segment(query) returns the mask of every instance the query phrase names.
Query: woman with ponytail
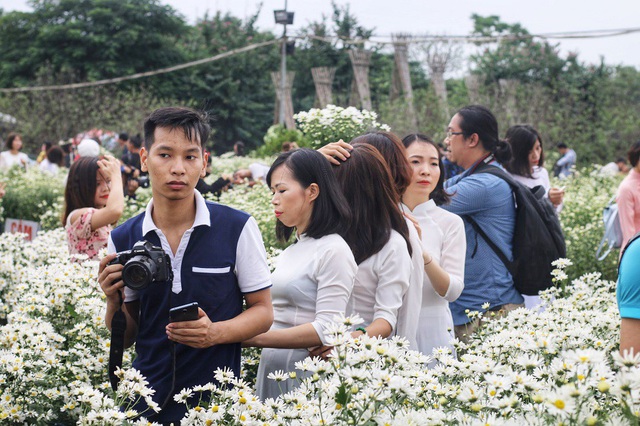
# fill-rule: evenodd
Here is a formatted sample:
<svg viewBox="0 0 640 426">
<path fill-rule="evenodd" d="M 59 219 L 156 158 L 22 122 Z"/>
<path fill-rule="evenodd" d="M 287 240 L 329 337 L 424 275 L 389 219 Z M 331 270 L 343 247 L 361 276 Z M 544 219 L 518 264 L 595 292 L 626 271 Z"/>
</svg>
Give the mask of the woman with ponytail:
<svg viewBox="0 0 640 426">
<path fill-rule="evenodd" d="M 441 207 L 460 216 L 464 219 L 467 245 L 465 260 L 464 289 L 458 299 L 450 304 L 457 338 L 465 341 L 479 324 L 469 319 L 467 312 L 482 311 L 506 312 L 523 306 L 523 299 L 516 289 L 511 275 L 504 264 L 488 243 L 474 229 L 469 219 L 475 221 L 491 240 L 509 259 L 513 259 L 512 247 L 516 214 L 513 193 L 508 183 L 499 177 L 482 171 L 490 167 L 500 167 L 511 159 L 510 145 L 498 138 L 498 124 L 494 115 L 484 106 L 472 105 L 460 109 L 452 118 L 447 129 L 446 145 L 452 160 L 466 170 L 445 182 L 445 188 L 451 196 L 450 203 Z"/>
</svg>

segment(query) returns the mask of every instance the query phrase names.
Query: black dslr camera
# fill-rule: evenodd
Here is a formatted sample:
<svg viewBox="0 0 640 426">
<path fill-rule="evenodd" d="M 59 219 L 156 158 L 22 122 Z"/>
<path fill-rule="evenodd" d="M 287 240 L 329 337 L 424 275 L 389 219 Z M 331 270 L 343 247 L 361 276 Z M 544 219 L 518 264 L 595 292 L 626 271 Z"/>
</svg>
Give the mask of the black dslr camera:
<svg viewBox="0 0 640 426">
<path fill-rule="evenodd" d="M 131 250 L 120 252 L 117 255 L 109 264 L 120 264 L 124 265 L 122 272 L 122 279 L 125 285 L 134 290 L 142 290 L 154 282 L 165 281 L 172 279 L 172 273 L 169 256 L 160 247 L 154 246 L 149 242 L 145 241 L 137 241 Z"/>
</svg>

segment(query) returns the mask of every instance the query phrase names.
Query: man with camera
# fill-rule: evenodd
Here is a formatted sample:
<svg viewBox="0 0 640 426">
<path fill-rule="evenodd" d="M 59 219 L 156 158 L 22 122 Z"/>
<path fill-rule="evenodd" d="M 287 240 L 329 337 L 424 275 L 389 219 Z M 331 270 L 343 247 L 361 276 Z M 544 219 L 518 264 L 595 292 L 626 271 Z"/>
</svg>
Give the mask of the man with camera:
<svg viewBox="0 0 640 426">
<path fill-rule="evenodd" d="M 214 382 L 213 373 L 216 368 L 229 368 L 238 376 L 240 368 L 240 342 L 267 331 L 273 320 L 270 291 L 271 282 L 261 235 L 254 219 L 245 213 L 219 204 L 207 202 L 194 189 L 199 178 L 204 176 L 208 158 L 204 148 L 210 129 L 203 115 L 191 109 L 174 107 L 157 109 L 144 121 L 145 143 L 140 152 L 141 170 L 149 173 L 153 197 L 144 213 L 129 220 L 114 230 L 110 237 L 107 256 L 101 261 L 98 281 L 107 298 L 106 324 L 116 337 L 116 324 L 123 313 L 126 320 L 124 335 L 125 348 L 136 342 L 136 357 L 132 366 L 143 374 L 156 392 L 153 400 L 163 407 L 158 415 L 143 414 L 157 423 L 178 423 L 186 411 L 185 405 L 176 403 L 171 396 L 184 388 Z M 173 323 L 169 319 L 170 309 L 180 307 Z M 192 321 L 188 315 L 191 308 L 197 309 L 197 319 Z M 140 412 L 147 408 L 142 402 L 137 408 Z M 247 306 L 243 312 L 243 299 Z"/>
</svg>

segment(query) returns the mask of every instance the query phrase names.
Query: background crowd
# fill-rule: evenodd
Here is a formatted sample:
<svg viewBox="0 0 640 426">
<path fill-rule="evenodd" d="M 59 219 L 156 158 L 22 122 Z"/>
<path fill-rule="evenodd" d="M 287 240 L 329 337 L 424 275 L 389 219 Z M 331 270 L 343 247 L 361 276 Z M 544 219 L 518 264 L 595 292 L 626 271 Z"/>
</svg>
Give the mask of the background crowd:
<svg viewBox="0 0 640 426">
<path fill-rule="evenodd" d="M 480 323 L 468 312 L 491 311 L 493 319 L 521 306 L 540 310 L 538 296 L 524 297 L 516 290 L 511 271 L 488 242 L 466 219 L 471 216 L 500 250 L 513 260 L 515 209 L 512 189 L 505 181 L 489 173 L 474 173 L 481 164 L 503 169 L 528 188 L 542 187 L 546 198 L 556 212 L 561 212 L 566 188 L 552 185 L 544 162 L 543 141 L 535 128 L 527 125 L 511 126 L 501 140 L 496 119 L 487 108 L 471 105 L 458 111 L 451 119 L 443 144 L 435 143 L 428 135 L 412 134 L 401 140 L 390 132 L 368 133 L 346 142 L 331 143 L 316 151 L 287 147 L 271 166 L 256 163 L 219 178 L 214 193 L 218 194 L 233 185 L 268 185 L 274 194 L 272 202 L 283 242 L 295 237 L 297 242 L 288 247 L 277 260 L 271 281 L 274 324 L 271 331 L 245 340 L 243 345 L 263 347 L 256 391 L 264 399 L 294 388 L 296 383 L 268 380 L 295 369 L 294 364 L 310 355 L 326 357 L 332 352 L 331 342 L 324 339 L 334 315 L 358 314 L 365 322 L 351 334 L 387 337 L 398 335 L 406 338 L 411 348 L 427 353 L 444 348 L 455 354 L 453 336 L 466 341 Z M 109 241 L 109 233 L 122 213 L 126 196 L 133 197 L 139 186 L 147 185 L 148 165 L 140 159 L 149 153 L 148 142 L 122 133 L 118 139 L 119 161 L 95 140 L 82 139 L 71 158 L 66 191 L 63 221 L 68 237 L 70 255 L 83 254 L 94 260 Z M 638 231 L 637 173 L 640 146 L 638 142 L 629 149 L 630 172 L 619 188 L 620 215 L 626 241 Z M 560 143 L 561 157 L 553 167 L 560 183 L 574 172 L 576 153 Z M 14 135 L 6 158 L 15 158 L 20 154 L 19 135 Z M 203 151 L 204 165 L 193 186 L 202 185 L 209 164 Z M 29 167 L 37 164 L 27 158 L 12 166 Z M 619 173 L 626 172 L 626 163 L 613 161 Z M 447 163 L 459 167 L 446 178 Z M 41 157 L 63 150 L 52 146 Z M 614 173 L 608 165 L 600 169 L 603 174 Z"/>
</svg>

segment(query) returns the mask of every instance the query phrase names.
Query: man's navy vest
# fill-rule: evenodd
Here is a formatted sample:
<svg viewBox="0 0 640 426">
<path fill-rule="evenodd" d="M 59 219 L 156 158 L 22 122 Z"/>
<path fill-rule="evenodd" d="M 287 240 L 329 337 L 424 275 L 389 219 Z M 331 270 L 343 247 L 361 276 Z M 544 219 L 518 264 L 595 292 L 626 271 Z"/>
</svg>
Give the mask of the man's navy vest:
<svg viewBox="0 0 640 426">
<path fill-rule="evenodd" d="M 133 364 L 147 379 L 151 387 L 155 390 L 154 401 L 161 405 L 170 389 L 172 378 L 171 342 L 167 338 L 165 328 L 168 323 L 169 308 L 196 301 L 212 322 L 228 320 L 242 313 L 242 296 L 235 273 L 237 242 L 250 215 L 216 203 L 206 202 L 212 226 L 198 226 L 193 230 L 183 258 L 181 271 L 182 291 L 178 294 L 172 293 L 170 282 L 155 282 L 139 292 L 140 305 L 138 331 L 136 342 L 136 357 Z M 178 393 L 184 388 L 214 382 L 213 373 L 217 368 L 230 368 L 238 378 L 240 370 L 241 348 L 240 343 L 215 346 L 203 349 L 197 349 L 176 343 L 176 384 L 173 392 Z M 118 252 L 131 249 L 136 242 L 144 239 L 161 248 L 160 240 L 154 231 L 142 236 L 144 213 L 127 221 L 112 231 L 111 237 Z M 186 411 L 185 405 L 175 403 L 172 399 L 159 415 L 151 418 L 154 422 L 180 421 Z M 153 413 L 146 412 L 145 417 Z"/>
</svg>

